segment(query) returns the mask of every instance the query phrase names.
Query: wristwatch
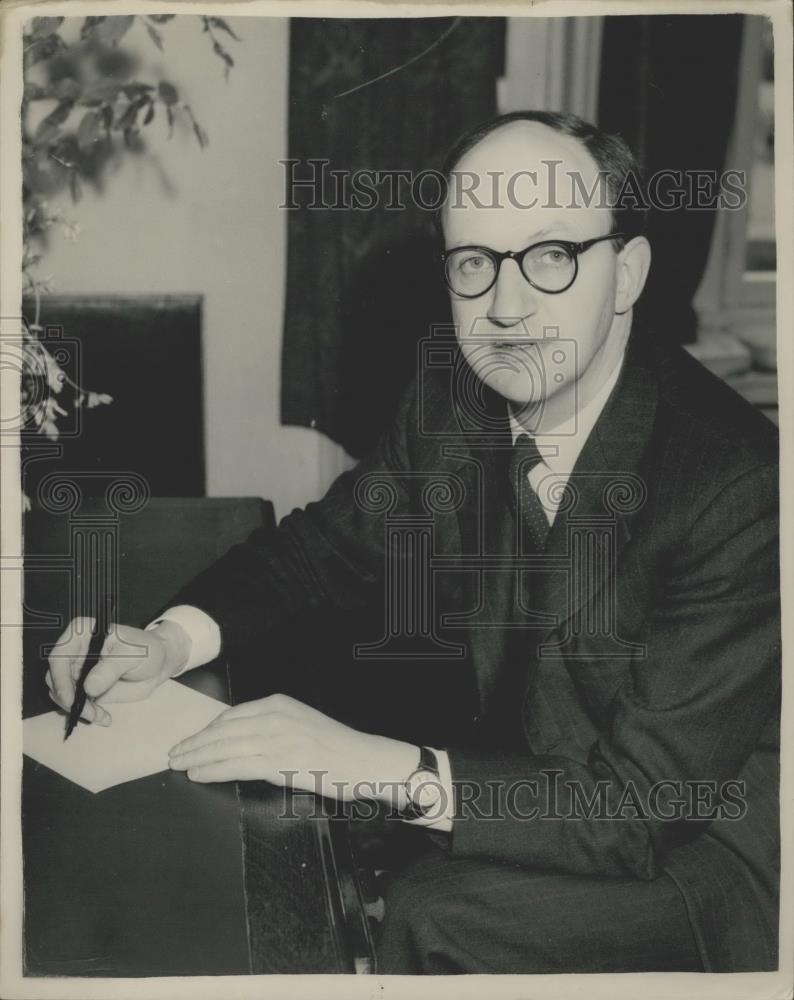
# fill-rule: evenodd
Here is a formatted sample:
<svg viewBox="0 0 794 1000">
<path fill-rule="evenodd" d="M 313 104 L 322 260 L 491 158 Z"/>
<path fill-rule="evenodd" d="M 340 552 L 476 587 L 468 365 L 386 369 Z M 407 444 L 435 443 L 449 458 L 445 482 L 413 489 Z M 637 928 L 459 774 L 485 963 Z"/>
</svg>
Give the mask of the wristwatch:
<svg viewBox="0 0 794 1000">
<path fill-rule="evenodd" d="M 441 789 L 438 763 L 435 753 L 429 748 L 422 746 L 420 750 L 420 757 L 419 764 L 404 781 L 404 786 L 407 798 L 407 805 L 400 811 L 400 818 L 409 820 L 422 818 L 428 815 L 438 803 L 441 796 Z"/>
</svg>

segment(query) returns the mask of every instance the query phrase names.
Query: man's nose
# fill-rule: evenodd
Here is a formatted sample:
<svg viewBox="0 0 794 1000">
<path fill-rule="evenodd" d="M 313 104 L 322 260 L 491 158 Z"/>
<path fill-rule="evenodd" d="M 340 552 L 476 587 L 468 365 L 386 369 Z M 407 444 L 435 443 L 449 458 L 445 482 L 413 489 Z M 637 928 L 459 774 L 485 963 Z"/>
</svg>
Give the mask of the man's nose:
<svg viewBox="0 0 794 1000">
<path fill-rule="evenodd" d="M 508 258 L 503 260 L 493 292 L 493 296 L 487 313 L 489 320 L 496 325 L 506 327 L 512 326 L 535 313 L 537 308 L 537 291 L 528 283 L 516 261 Z"/>
</svg>

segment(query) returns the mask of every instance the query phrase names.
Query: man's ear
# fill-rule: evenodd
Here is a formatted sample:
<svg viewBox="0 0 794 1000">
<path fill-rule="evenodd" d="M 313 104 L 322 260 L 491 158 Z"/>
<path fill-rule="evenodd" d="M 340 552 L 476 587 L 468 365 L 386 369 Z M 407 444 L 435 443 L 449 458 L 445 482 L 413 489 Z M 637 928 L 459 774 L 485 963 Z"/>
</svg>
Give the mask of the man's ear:
<svg viewBox="0 0 794 1000">
<path fill-rule="evenodd" d="M 628 312 L 633 306 L 639 297 L 645 284 L 651 263 L 651 249 L 646 237 L 638 236 L 625 245 L 618 255 L 617 270 L 617 284 L 615 300 L 615 313 L 620 314 Z"/>
</svg>

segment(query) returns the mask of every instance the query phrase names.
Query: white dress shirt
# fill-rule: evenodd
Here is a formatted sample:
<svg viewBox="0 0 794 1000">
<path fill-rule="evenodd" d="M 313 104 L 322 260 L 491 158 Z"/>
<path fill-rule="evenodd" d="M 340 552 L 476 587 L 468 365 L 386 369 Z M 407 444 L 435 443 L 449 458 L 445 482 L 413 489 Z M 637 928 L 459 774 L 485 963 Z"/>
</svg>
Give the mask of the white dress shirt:
<svg viewBox="0 0 794 1000">
<path fill-rule="evenodd" d="M 598 419 L 619 376 L 622 365 L 622 359 L 592 399 L 572 418 L 559 425 L 544 428 L 541 432 L 532 435 L 543 460 L 535 465 L 528 474 L 529 482 L 539 499 L 551 526 L 554 520 L 566 485 L 582 449 Z M 191 641 L 188 659 L 177 675 L 215 659 L 221 651 L 221 634 L 217 623 L 203 611 L 190 605 L 179 605 L 169 609 L 147 626 L 147 630 L 155 628 L 161 621 L 173 621 L 182 626 Z M 451 831 L 454 806 L 451 772 L 448 754 L 443 750 L 434 750 L 438 759 L 440 784 L 443 790 L 438 807 L 429 817 L 408 821 L 417 825 L 432 826 L 434 830 Z M 510 411 L 509 420 L 514 444 L 520 435 L 528 432 Z"/>
<path fill-rule="evenodd" d="M 528 473 L 528 479 L 543 508 L 550 525 L 554 520 L 568 480 L 583 447 L 602 411 L 610 394 L 618 379 L 622 364 L 618 364 L 591 400 L 573 417 L 558 425 L 544 428 L 542 432 L 534 433 L 524 428 L 511 411 L 508 416 L 514 445 L 520 435 L 529 433 L 534 440 L 543 460 L 535 465 Z"/>
</svg>

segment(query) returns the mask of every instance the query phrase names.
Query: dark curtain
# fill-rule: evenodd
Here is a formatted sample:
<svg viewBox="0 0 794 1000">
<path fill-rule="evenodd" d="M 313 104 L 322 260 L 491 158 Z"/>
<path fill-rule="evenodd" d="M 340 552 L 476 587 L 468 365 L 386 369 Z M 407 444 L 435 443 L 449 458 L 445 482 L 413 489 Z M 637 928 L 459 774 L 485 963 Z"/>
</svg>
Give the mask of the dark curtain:
<svg viewBox="0 0 794 1000">
<path fill-rule="evenodd" d="M 739 56 L 744 16 L 740 15 L 614 16 L 605 19 L 599 104 L 599 125 L 608 131 L 620 133 L 639 155 L 648 177 L 660 170 L 722 171 L 735 113 Z M 653 265 L 640 310 L 643 325 L 653 336 L 680 344 L 695 340 L 697 320 L 692 301 L 704 273 L 716 217 L 716 208 L 695 210 L 684 207 L 669 211 L 652 208 L 648 218 L 648 235 L 653 251 Z M 662 184 L 661 191 L 672 195 L 672 190 Z"/>
<path fill-rule="evenodd" d="M 504 25 L 503 18 L 297 19 L 291 20 L 290 69 L 289 158 L 300 162 L 290 170 L 294 180 L 323 177 L 323 189 L 293 186 L 288 226 L 288 273 L 282 361 L 281 422 L 318 428 L 358 457 L 372 445 L 392 414 L 400 394 L 414 373 L 417 341 L 428 334 L 431 323 L 449 322 L 449 307 L 436 254 L 439 249 L 429 208 L 438 198 L 438 185 L 428 176 L 413 199 L 409 183 L 384 180 L 371 182 L 378 205 L 366 208 L 367 196 L 360 196 L 358 209 L 345 210 L 345 192 L 329 171 L 418 172 L 438 167 L 448 147 L 465 129 L 495 114 L 495 80 L 503 71 Z M 308 159 L 330 161 L 325 168 L 306 164 Z M 388 207 L 391 192 L 403 207 Z M 307 207 L 314 200 L 339 207 Z"/>
</svg>

